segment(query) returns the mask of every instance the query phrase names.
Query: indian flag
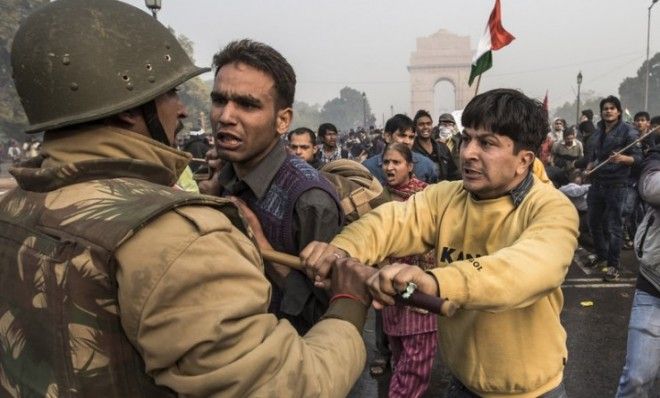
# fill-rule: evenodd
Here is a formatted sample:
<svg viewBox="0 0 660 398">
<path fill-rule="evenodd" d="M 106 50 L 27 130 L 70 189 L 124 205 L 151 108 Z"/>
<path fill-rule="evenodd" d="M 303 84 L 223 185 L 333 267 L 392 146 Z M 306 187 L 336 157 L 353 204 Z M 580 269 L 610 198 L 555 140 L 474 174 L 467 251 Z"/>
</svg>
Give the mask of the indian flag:
<svg viewBox="0 0 660 398">
<path fill-rule="evenodd" d="M 500 0 L 496 0 L 495 5 L 489 17 L 488 23 L 478 45 L 477 50 L 473 59 L 469 81 L 470 87 L 475 78 L 483 73 L 492 67 L 492 51 L 499 50 L 508 44 L 516 38 L 505 30 L 501 22 Z"/>
</svg>

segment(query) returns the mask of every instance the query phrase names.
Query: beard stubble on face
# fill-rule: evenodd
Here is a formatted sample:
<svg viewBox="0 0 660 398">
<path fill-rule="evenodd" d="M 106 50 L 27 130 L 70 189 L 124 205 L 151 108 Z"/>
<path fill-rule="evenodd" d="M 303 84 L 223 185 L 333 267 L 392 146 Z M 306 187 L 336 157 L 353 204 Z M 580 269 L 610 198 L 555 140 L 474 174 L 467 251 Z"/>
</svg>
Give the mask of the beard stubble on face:
<svg viewBox="0 0 660 398">
<path fill-rule="evenodd" d="M 240 151 L 229 151 L 218 148 L 218 155 L 221 159 L 231 163 L 239 176 L 243 176 L 256 168 L 261 162 L 273 149 L 281 138 L 281 134 L 277 133 L 277 118 L 275 117 L 268 130 L 261 131 L 260 133 L 251 134 L 248 140 L 248 134 L 244 134 L 243 141 L 248 147 L 241 155 Z M 255 148 L 249 148 L 251 144 L 255 143 L 256 134 L 270 134 L 275 133 L 271 141 L 262 146 Z"/>
</svg>

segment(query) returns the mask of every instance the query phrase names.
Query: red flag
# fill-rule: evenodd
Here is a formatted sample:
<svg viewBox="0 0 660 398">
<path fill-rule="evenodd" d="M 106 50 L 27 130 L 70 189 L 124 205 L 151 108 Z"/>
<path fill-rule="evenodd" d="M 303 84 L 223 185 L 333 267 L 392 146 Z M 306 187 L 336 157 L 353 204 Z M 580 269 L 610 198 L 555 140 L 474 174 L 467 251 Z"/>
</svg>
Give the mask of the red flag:
<svg viewBox="0 0 660 398">
<path fill-rule="evenodd" d="M 490 32 L 491 38 L 491 50 L 493 51 L 498 50 L 503 47 L 507 45 L 516 38 L 502 27 L 501 17 L 500 2 L 501 1 L 497 0 L 489 18 L 488 24 Z"/>
<path fill-rule="evenodd" d="M 546 92 L 545 96 L 543 100 L 543 104 L 542 105 L 547 117 L 549 117 L 549 107 L 548 94 L 548 90 L 546 90 Z"/>
</svg>

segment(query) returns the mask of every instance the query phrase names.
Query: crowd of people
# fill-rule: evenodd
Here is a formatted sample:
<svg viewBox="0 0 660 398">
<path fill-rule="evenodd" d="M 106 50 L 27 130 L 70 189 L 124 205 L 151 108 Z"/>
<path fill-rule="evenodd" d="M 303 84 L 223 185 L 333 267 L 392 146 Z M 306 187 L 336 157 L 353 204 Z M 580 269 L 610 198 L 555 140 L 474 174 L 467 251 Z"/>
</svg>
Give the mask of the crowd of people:
<svg viewBox="0 0 660 398">
<path fill-rule="evenodd" d="M 639 199 L 638 182 L 644 159 L 648 157 L 651 149 L 660 142 L 657 134 L 650 132 L 660 124 L 660 115 L 652 118 L 646 110 L 634 114 L 634 124 L 622 121 L 622 105 L 617 97 L 610 96 L 601 100 L 600 121 L 594 126 L 592 110 L 583 110 L 580 125 L 567 127 L 565 119 L 558 118 L 553 121 L 552 128 L 541 148 L 540 157 L 552 182 L 573 201 L 581 216 L 582 241 L 595 252 L 590 258 L 588 266 L 605 272 L 604 280 L 615 281 L 620 277 L 620 248 L 632 249 L 635 232 L 645 212 L 644 202 Z"/>
<path fill-rule="evenodd" d="M 0 142 L 0 165 L 3 163 L 7 163 L 11 165 L 15 165 L 22 161 L 38 156 L 41 144 L 40 140 L 33 137 L 28 137 L 22 144 L 12 138 L 7 144 Z"/>
<path fill-rule="evenodd" d="M 210 141 L 202 133 L 178 143 L 176 135 L 187 113 L 175 87 L 209 69 L 195 66 L 170 31 L 148 15 L 120 1 L 62 0 L 50 3 L 27 17 L 16 34 L 11 55 L 15 84 L 29 120 L 28 133 L 45 131 L 38 156 L 11 167 L 19 186 L 0 196 L 0 363 L 0 396 L 230 396 L 345 397 L 362 373 L 367 357 L 362 332 L 370 305 L 377 309 L 377 345 L 382 358 L 369 369 L 376 377 L 391 365 L 390 397 L 420 397 L 427 392 L 437 349 L 451 375 L 446 397 L 565 397 L 566 331 L 559 320 L 564 301 L 561 287 L 578 245 L 589 234 L 594 253 L 589 266 L 603 269 L 606 282 L 620 278 L 620 247 L 632 245 L 641 264 L 629 327 L 627 353 L 617 397 L 640 397 L 650 393 L 660 365 L 657 323 L 660 300 L 660 156 L 658 118 L 639 111 L 633 127 L 622 120 L 621 102 L 611 95 L 600 102 L 600 121 L 593 125 L 593 112 L 585 110 L 581 124 L 569 128 L 561 118 L 550 123 L 541 103 L 514 89 L 494 89 L 475 96 L 462 111 L 460 132 L 451 113 L 434 120 L 428 110 L 391 116 L 383 128 L 341 132 L 330 122 L 292 129 L 296 73 L 285 57 L 269 45 L 245 39 L 229 43 L 214 56 L 210 119 L 213 129 Z M 78 68 L 54 68 L 47 61 L 51 47 L 103 55 L 81 59 Z M 402 293 L 419 295 L 441 306 L 407 305 Z M 343 170 L 340 180 L 329 177 Z"/>
</svg>

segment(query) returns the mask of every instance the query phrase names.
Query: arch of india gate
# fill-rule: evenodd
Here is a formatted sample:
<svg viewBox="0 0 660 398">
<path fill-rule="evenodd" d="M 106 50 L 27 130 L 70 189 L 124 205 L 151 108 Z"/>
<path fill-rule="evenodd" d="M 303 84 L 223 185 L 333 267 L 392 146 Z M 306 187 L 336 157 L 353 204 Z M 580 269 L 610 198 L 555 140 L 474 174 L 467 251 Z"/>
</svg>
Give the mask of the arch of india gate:
<svg viewBox="0 0 660 398">
<path fill-rule="evenodd" d="M 427 37 L 416 38 L 416 49 L 411 55 L 408 69 L 410 76 L 411 98 L 411 107 L 410 114 L 414 115 L 418 109 L 424 109 L 430 112 L 436 123 L 441 112 L 435 101 L 435 88 L 439 83 L 448 82 L 454 89 L 454 106 L 452 110 L 462 110 L 472 97 L 474 93 L 474 87 L 470 88 L 467 83 L 469 78 L 473 53 L 470 44 L 470 37 L 455 35 L 443 29 Z"/>
</svg>

